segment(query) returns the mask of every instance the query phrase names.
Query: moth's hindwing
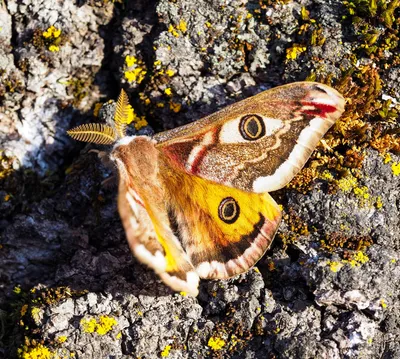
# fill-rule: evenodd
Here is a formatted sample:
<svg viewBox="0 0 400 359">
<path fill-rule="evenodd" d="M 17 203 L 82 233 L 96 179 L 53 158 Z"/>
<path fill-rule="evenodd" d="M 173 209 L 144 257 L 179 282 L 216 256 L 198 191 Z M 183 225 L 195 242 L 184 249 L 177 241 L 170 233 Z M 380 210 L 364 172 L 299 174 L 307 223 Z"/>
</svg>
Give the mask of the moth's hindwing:
<svg viewBox="0 0 400 359">
<path fill-rule="evenodd" d="M 132 251 L 139 260 L 153 269 L 168 286 L 177 291 L 184 291 L 194 296 L 198 295 L 198 287 L 199 279 L 187 254 L 171 228 L 165 204 L 167 200 L 163 185 L 157 175 L 158 171 L 158 152 L 154 147 L 153 141 L 147 137 L 126 137 L 113 148 L 112 156 L 118 165 L 119 173 L 119 183 L 118 208 L 129 245 Z"/>
<path fill-rule="evenodd" d="M 155 136 L 159 148 L 175 165 L 188 173 L 219 183 L 244 190 L 259 193 L 273 191 L 284 187 L 302 168 L 321 138 L 340 116 L 344 110 L 344 99 L 336 90 L 322 84 L 309 82 L 301 82 L 274 88 L 234 104 L 210 116 L 185 126 Z"/>
<path fill-rule="evenodd" d="M 268 193 L 260 194 L 247 192 L 206 180 L 179 170 L 175 169 L 160 171 L 168 193 L 168 209 L 170 224 L 190 259 L 196 271 L 201 278 L 220 279 L 225 279 L 244 272 L 256 264 L 271 244 L 281 218 L 280 208 Z"/>
</svg>

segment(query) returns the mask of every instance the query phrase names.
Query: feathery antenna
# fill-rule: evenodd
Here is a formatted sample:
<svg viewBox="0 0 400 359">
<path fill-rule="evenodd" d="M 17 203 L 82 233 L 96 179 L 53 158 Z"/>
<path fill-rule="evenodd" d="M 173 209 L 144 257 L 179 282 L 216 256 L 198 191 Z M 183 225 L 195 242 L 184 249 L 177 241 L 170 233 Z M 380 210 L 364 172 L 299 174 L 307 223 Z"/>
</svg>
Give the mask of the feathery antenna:
<svg viewBox="0 0 400 359">
<path fill-rule="evenodd" d="M 112 127 L 104 124 L 92 123 L 84 124 L 67 131 L 68 135 L 72 137 L 73 139 L 85 142 L 96 143 L 94 144 L 110 145 L 114 143 L 117 139 L 117 135 Z"/>
<path fill-rule="evenodd" d="M 115 125 L 117 132 L 118 136 L 121 138 L 126 136 L 126 127 L 129 122 L 129 114 L 131 110 L 131 106 L 130 106 L 128 97 L 126 93 L 122 88 L 117 102 L 116 110 L 114 118 Z"/>
<path fill-rule="evenodd" d="M 118 139 L 126 136 L 126 128 L 132 117 L 132 113 L 133 111 L 126 93 L 122 88 L 118 99 L 114 119 L 114 124 L 115 128 L 105 124 L 91 123 L 81 125 L 67 131 L 68 135 L 74 139 L 80 141 L 93 143 L 97 144 L 108 145 L 115 143 Z"/>
</svg>

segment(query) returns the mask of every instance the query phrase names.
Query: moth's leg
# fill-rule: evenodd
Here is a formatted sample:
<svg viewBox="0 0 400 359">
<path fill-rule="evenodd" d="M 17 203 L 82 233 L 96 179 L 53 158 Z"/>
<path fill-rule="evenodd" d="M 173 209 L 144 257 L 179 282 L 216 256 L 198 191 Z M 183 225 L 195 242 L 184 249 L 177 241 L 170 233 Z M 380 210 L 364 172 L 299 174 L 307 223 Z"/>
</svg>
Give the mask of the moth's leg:
<svg viewBox="0 0 400 359">
<path fill-rule="evenodd" d="M 105 188 L 110 187 L 116 187 L 117 183 L 117 176 L 113 175 L 111 175 L 111 176 L 107 178 L 101 182 L 101 186 Z"/>
<path fill-rule="evenodd" d="M 109 161 L 110 161 L 108 157 L 109 157 L 109 153 L 105 151 L 101 151 L 96 149 L 91 149 L 87 152 L 90 153 L 96 153 L 98 157 L 102 162 Z"/>
</svg>

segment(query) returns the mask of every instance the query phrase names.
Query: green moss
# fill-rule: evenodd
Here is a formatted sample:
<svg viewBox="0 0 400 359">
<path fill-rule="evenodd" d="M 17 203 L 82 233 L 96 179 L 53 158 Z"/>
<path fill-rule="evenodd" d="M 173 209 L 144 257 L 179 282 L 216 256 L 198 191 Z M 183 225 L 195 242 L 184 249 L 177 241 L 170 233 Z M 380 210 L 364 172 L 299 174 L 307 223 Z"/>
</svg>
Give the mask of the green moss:
<svg viewBox="0 0 400 359">
<path fill-rule="evenodd" d="M 360 54 L 368 56 L 372 58 L 384 60 L 385 63 L 389 63 L 388 53 L 384 54 L 384 51 L 392 51 L 391 57 L 394 58 L 398 52 L 397 48 L 399 41 L 398 33 L 400 24 L 398 20 L 398 10 L 400 7 L 400 0 L 389 1 L 385 0 L 352 0 L 343 2 L 349 13 L 343 18 L 353 27 L 355 32 L 358 36 L 359 47 L 356 51 Z"/>
</svg>

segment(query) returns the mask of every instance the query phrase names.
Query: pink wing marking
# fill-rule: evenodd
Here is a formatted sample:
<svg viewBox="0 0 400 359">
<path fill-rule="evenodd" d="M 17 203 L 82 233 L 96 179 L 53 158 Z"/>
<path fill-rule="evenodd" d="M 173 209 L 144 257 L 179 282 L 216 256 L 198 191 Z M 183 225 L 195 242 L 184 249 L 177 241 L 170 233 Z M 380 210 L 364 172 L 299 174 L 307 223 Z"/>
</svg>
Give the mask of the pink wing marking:
<svg viewBox="0 0 400 359">
<path fill-rule="evenodd" d="M 317 116 L 325 118 L 328 113 L 332 113 L 337 111 L 337 107 L 332 105 L 325 104 L 312 102 L 304 101 L 300 103 L 304 106 L 310 106 L 315 108 L 313 109 L 302 110 L 303 113 L 310 115 Z"/>
<path fill-rule="evenodd" d="M 203 141 L 199 144 L 197 148 L 193 148 L 192 153 L 191 151 L 190 157 L 194 157 L 188 159 L 188 164 L 187 162 L 189 172 L 193 174 L 199 174 L 199 169 L 205 156 L 207 152 L 210 147 L 215 145 L 218 137 L 217 134 L 220 130 L 218 128 L 214 128 L 205 136 Z"/>
<path fill-rule="evenodd" d="M 171 160 L 173 164 L 187 172 L 193 174 L 198 174 L 203 160 L 206 155 L 209 148 L 215 145 L 218 138 L 219 128 L 214 128 L 200 136 L 191 138 L 189 141 L 174 143 L 167 146 L 162 149 L 163 153 Z"/>
</svg>

